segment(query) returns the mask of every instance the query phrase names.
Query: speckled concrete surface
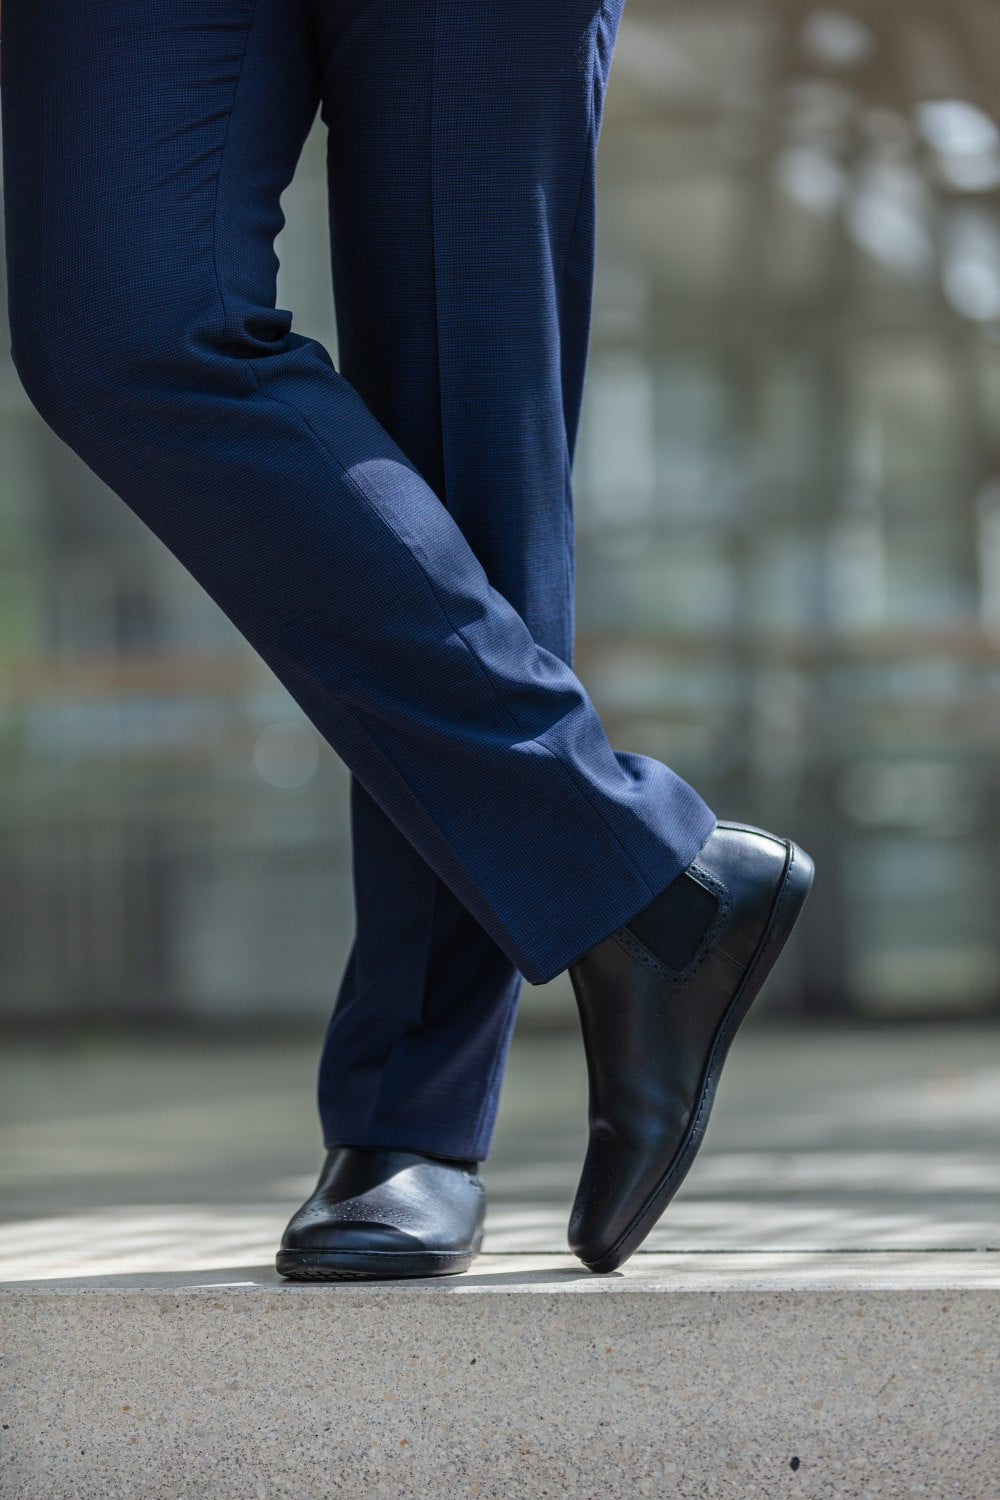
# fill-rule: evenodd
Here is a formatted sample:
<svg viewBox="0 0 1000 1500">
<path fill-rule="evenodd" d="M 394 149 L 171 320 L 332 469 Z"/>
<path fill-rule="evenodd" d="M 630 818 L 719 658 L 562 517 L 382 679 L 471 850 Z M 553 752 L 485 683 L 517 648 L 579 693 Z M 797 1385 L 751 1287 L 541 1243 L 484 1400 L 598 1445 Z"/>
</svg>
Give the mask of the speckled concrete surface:
<svg viewBox="0 0 1000 1500">
<path fill-rule="evenodd" d="M 484 1254 L 466 1276 L 374 1286 L 298 1286 L 275 1276 L 272 1256 L 283 1224 L 315 1180 L 314 1045 L 193 1049 L 160 1043 L 5 1049 L 0 1058 L 0 1491 L 1 1500 L 433 1500 L 437 1495 L 581 1500 L 810 1497 L 1000 1500 L 1000 1033 L 989 1027 L 778 1031 L 750 1026 L 732 1056 L 700 1160 L 643 1249 L 616 1275 L 596 1278 L 565 1252 L 565 1225 L 584 1146 L 584 1074 L 578 1038 L 515 1037 L 493 1152 L 484 1169 L 490 1205 Z"/>
<path fill-rule="evenodd" d="M 1000 1284 L 941 1289 L 786 1289 L 685 1287 L 676 1267 L 598 1278 L 552 1266 L 525 1288 L 517 1267 L 488 1291 L 459 1276 L 405 1291 L 401 1286 L 159 1290 L 21 1291 L 4 1340 L 0 1489 L 6 1500 L 229 1500 L 463 1496 L 602 1499 L 642 1495 L 678 1497 L 933 1497 L 937 1500 L 996 1500 L 1000 1450 Z M 573 1295 L 581 1284 L 601 1295 Z"/>
</svg>

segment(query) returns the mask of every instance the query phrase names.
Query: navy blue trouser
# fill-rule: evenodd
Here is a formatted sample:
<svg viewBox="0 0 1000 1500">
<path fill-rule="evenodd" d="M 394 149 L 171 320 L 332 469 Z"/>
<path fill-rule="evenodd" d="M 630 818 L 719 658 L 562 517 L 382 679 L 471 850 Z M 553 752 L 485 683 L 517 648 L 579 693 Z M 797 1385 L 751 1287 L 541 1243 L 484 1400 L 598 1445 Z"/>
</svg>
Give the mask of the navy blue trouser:
<svg viewBox="0 0 1000 1500">
<path fill-rule="evenodd" d="M 695 790 L 662 762 L 611 748 L 591 700 L 572 670 L 573 540 L 570 477 L 588 342 L 594 254 L 594 166 L 604 96 L 623 0 L 43 0 L 3 0 L 2 122 L 11 356 L 28 395 L 48 424 L 139 515 L 237 626 L 349 768 L 357 929 L 321 1059 L 318 1096 L 324 1141 L 485 1158 L 522 979 L 546 982 L 647 904 L 694 856 L 717 817 Z M 318 108 L 327 127 L 333 270 L 340 367 L 275 304 L 280 202 Z"/>
</svg>

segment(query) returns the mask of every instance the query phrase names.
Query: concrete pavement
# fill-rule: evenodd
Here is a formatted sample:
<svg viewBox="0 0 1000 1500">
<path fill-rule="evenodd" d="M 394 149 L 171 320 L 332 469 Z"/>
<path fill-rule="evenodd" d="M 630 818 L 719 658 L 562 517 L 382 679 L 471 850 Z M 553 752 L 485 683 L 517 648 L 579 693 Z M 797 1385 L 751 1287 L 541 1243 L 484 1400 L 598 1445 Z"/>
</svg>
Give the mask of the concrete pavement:
<svg viewBox="0 0 1000 1500">
<path fill-rule="evenodd" d="M 484 1253 L 469 1274 L 423 1282 L 321 1287 L 287 1284 L 273 1272 L 273 1251 L 287 1216 L 312 1186 L 321 1155 L 312 1098 L 318 1043 L 124 1042 L 8 1047 L 0 1064 L 0 1319 L 5 1357 L 0 1369 L 0 1493 L 8 1497 L 131 1497 L 520 1495 L 627 1496 L 915 1495 L 997 1500 L 1000 1488 L 1000 1031 L 981 1026 L 909 1026 L 873 1031 L 766 1024 L 746 1025 L 728 1062 L 704 1149 L 673 1203 L 639 1253 L 617 1274 L 596 1278 L 565 1252 L 565 1226 L 585 1143 L 586 1078 L 578 1039 L 519 1030 L 507 1072 L 494 1148 L 483 1170 L 491 1205 Z"/>
</svg>

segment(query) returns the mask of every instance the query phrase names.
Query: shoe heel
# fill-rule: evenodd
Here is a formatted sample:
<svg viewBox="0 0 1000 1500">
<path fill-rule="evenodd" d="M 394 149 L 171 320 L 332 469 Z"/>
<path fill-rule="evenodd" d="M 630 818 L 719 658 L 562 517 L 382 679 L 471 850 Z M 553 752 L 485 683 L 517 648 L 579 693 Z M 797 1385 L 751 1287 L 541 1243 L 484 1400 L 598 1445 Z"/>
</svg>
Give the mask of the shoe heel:
<svg viewBox="0 0 1000 1500">
<path fill-rule="evenodd" d="M 813 883 L 815 872 L 814 860 L 801 846 L 791 840 L 785 840 L 788 850 L 787 861 L 767 925 L 762 936 L 759 950 L 749 969 L 747 987 L 756 995 L 784 947 L 799 916 Z"/>
</svg>

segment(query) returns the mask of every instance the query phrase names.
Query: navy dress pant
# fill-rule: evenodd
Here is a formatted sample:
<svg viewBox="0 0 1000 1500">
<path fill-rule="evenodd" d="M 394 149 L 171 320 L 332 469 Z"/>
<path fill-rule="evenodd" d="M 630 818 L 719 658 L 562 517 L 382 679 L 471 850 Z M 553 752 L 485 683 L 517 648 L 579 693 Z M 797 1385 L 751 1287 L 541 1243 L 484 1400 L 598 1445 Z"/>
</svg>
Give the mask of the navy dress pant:
<svg viewBox="0 0 1000 1500">
<path fill-rule="evenodd" d="M 130 506 L 223 610 L 350 769 L 356 930 L 318 1071 L 323 1141 L 485 1158 L 521 984 L 546 982 L 643 907 L 690 862 L 717 819 L 700 795 L 663 762 L 613 748 L 572 663 L 573 530 L 570 474 L 584 379 L 594 263 L 595 155 L 621 0 L 16 0 L 2 0 L 2 107 L 5 226 L 11 354 L 28 397 L 54 431 Z M 275 305 L 280 203 L 318 109 L 328 130 L 329 201 L 339 369 L 321 343 L 292 331 L 292 313 Z"/>
</svg>

